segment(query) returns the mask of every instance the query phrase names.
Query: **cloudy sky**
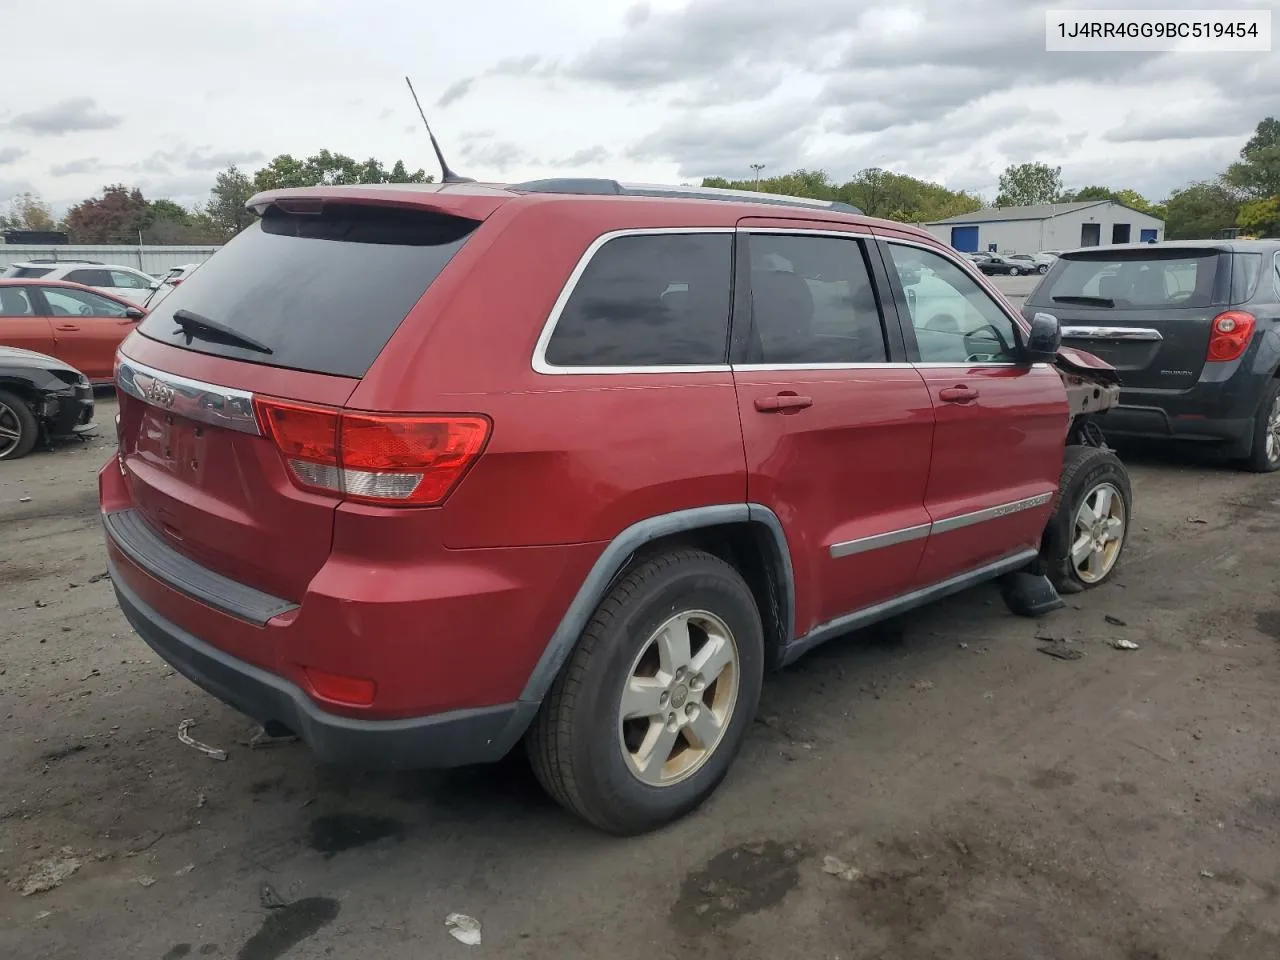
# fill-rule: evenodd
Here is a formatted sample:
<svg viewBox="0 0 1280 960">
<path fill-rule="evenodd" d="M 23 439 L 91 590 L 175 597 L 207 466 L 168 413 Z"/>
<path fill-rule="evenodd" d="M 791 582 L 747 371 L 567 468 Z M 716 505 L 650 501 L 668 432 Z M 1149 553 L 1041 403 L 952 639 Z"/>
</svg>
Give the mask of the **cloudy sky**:
<svg viewBox="0 0 1280 960">
<path fill-rule="evenodd" d="M 442 0 L 199 0 L 181 5 L 155 0 L 62 0 L 53 19 L 46 5 L 10 3 L 0 15 L 5 44 L 0 92 L 0 207 L 17 191 L 35 190 L 59 209 L 117 181 L 187 204 L 203 201 L 216 171 L 234 161 L 250 171 L 281 152 L 303 156 L 321 148 L 435 168 L 402 76 L 411 75 L 454 169 L 479 179 L 510 180 L 561 174 L 682 183 L 708 175 L 749 178 L 751 163 L 766 163 L 766 175 L 803 166 L 824 168 L 841 181 L 867 166 L 880 166 L 992 196 L 1000 170 L 1010 163 L 1039 160 L 1062 166 L 1066 185 L 1131 186 L 1156 199 L 1191 179 L 1213 176 L 1233 159 L 1259 118 L 1280 111 L 1280 54 L 1071 54 L 1044 52 L 1044 8 L 1068 5 L 1017 0 L 641 0 L 471 0 L 446 7 Z M 1072 8 L 1204 8 L 1208 2 L 1075 2 Z M 1231 0 L 1231 8 L 1275 6 L 1258 0 Z"/>
</svg>

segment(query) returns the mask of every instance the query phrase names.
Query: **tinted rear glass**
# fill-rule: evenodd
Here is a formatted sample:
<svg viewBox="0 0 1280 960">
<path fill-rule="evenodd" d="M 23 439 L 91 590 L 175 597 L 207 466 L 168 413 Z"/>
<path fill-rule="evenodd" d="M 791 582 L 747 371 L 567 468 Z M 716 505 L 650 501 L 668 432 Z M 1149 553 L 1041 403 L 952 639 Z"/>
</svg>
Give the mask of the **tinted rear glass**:
<svg viewBox="0 0 1280 960">
<path fill-rule="evenodd" d="M 2 276 L 7 278 L 30 279 L 42 277 L 50 273 L 52 268 L 22 267 L 9 267 Z"/>
<path fill-rule="evenodd" d="M 726 363 L 731 295 L 732 235 L 724 234 L 673 234 L 624 236 L 609 241 L 595 253 L 563 309 L 545 353 L 548 363 L 559 366 L 649 366 L 714 365 Z"/>
<path fill-rule="evenodd" d="M 262 219 L 242 232 L 170 292 L 137 328 L 147 337 L 195 351 L 254 363 L 349 377 L 362 377 L 408 313 L 479 224 L 470 220 L 403 208 L 326 204 L 321 214 L 288 214 L 271 207 Z M 198 339 L 188 342 L 173 317 L 179 309 L 200 316 L 270 348 L 270 355 L 237 345 Z"/>
<path fill-rule="evenodd" d="M 1057 303 L 1117 309 L 1194 308 L 1209 306 L 1212 301 L 1219 258 L 1216 250 L 1168 250 L 1161 251 L 1126 251 L 1122 253 L 1104 251 L 1068 254 L 1059 260 L 1057 269 L 1047 277 L 1035 298 L 1038 303 Z"/>
</svg>

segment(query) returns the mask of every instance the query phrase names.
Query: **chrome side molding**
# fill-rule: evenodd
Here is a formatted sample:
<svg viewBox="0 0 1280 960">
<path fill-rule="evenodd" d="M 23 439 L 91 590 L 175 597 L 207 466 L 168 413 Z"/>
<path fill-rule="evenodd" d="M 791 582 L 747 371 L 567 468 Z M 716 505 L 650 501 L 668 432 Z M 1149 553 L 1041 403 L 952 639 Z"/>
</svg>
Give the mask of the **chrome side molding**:
<svg viewBox="0 0 1280 960">
<path fill-rule="evenodd" d="M 1063 338 L 1128 341 L 1163 341 L 1163 336 L 1159 330 L 1152 328 L 1096 326 L 1084 326 L 1063 326 L 1062 331 Z"/>
</svg>

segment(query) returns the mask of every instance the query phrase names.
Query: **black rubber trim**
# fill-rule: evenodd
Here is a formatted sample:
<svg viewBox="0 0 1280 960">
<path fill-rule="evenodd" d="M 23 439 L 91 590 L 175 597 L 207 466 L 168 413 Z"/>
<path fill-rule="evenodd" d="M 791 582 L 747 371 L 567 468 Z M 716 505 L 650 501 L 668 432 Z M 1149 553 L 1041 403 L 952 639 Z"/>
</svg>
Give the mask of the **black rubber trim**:
<svg viewBox="0 0 1280 960">
<path fill-rule="evenodd" d="M 370 769 L 403 769 L 452 767 L 499 760 L 511 750 L 530 723 L 538 706 L 513 703 L 403 719 L 379 721 L 348 718 L 325 712 L 299 688 L 276 675 L 227 654 L 181 629 L 157 613 L 124 583 L 114 563 L 107 562 L 120 607 L 133 628 L 157 654 L 195 684 L 260 723 L 278 722 L 298 735 L 321 761 Z"/>
<path fill-rule="evenodd" d="M 107 534 L 115 545 L 134 563 L 149 574 L 187 596 L 229 615 L 262 628 L 274 617 L 297 609 L 298 605 L 238 582 L 208 569 L 181 554 L 162 540 L 136 510 L 127 509 L 103 514 L 102 519 Z"/>
<path fill-rule="evenodd" d="M 705 506 L 652 517 L 628 527 L 607 545 L 589 572 L 534 668 L 520 696 L 520 702 L 537 704 L 541 702 L 582 633 L 588 621 L 619 571 L 635 551 L 649 542 L 674 533 L 727 524 L 751 522 L 759 523 L 769 530 L 775 545 L 775 560 L 781 585 L 782 622 L 793 630 L 794 584 L 790 554 L 780 521 L 769 508 L 756 504 L 738 503 Z"/>
<path fill-rule="evenodd" d="M 889 618 L 1008 573 L 1024 568 L 1038 557 L 1038 550 L 1030 548 L 1005 558 L 960 575 L 854 612 L 823 624 L 788 645 L 783 656 L 783 665 L 789 664 L 818 645 L 835 637 Z"/>
</svg>

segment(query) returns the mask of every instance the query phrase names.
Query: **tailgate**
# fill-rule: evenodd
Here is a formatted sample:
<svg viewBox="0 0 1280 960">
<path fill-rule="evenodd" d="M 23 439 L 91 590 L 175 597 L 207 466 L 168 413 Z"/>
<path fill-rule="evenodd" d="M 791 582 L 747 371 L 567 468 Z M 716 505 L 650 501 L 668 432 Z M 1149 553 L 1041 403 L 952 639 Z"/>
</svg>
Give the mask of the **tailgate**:
<svg viewBox="0 0 1280 960">
<path fill-rule="evenodd" d="M 1229 263 L 1218 249 L 1163 248 L 1084 251 L 1063 255 L 1023 309 L 1029 314 L 1042 309 L 1053 313 L 1061 322 L 1064 343 L 1092 353 L 1115 367 L 1125 389 L 1187 390 L 1197 383 L 1205 362 L 1214 319 L 1220 311 L 1225 294 L 1223 284 Z"/>
<path fill-rule="evenodd" d="M 118 367 L 120 465 L 139 516 L 166 545 L 219 575 L 283 599 L 299 603 L 331 550 L 335 510 L 344 496 L 339 490 L 319 490 L 300 481 L 328 469 L 313 462 L 320 446 L 337 444 L 336 434 L 306 409 L 343 407 L 371 364 L 480 222 L 440 210 L 312 199 L 294 212 L 275 206 L 172 289 L 120 348 Z M 291 412 L 279 415 L 304 429 L 287 465 L 277 439 L 265 434 L 259 403 L 283 400 Z"/>
</svg>

